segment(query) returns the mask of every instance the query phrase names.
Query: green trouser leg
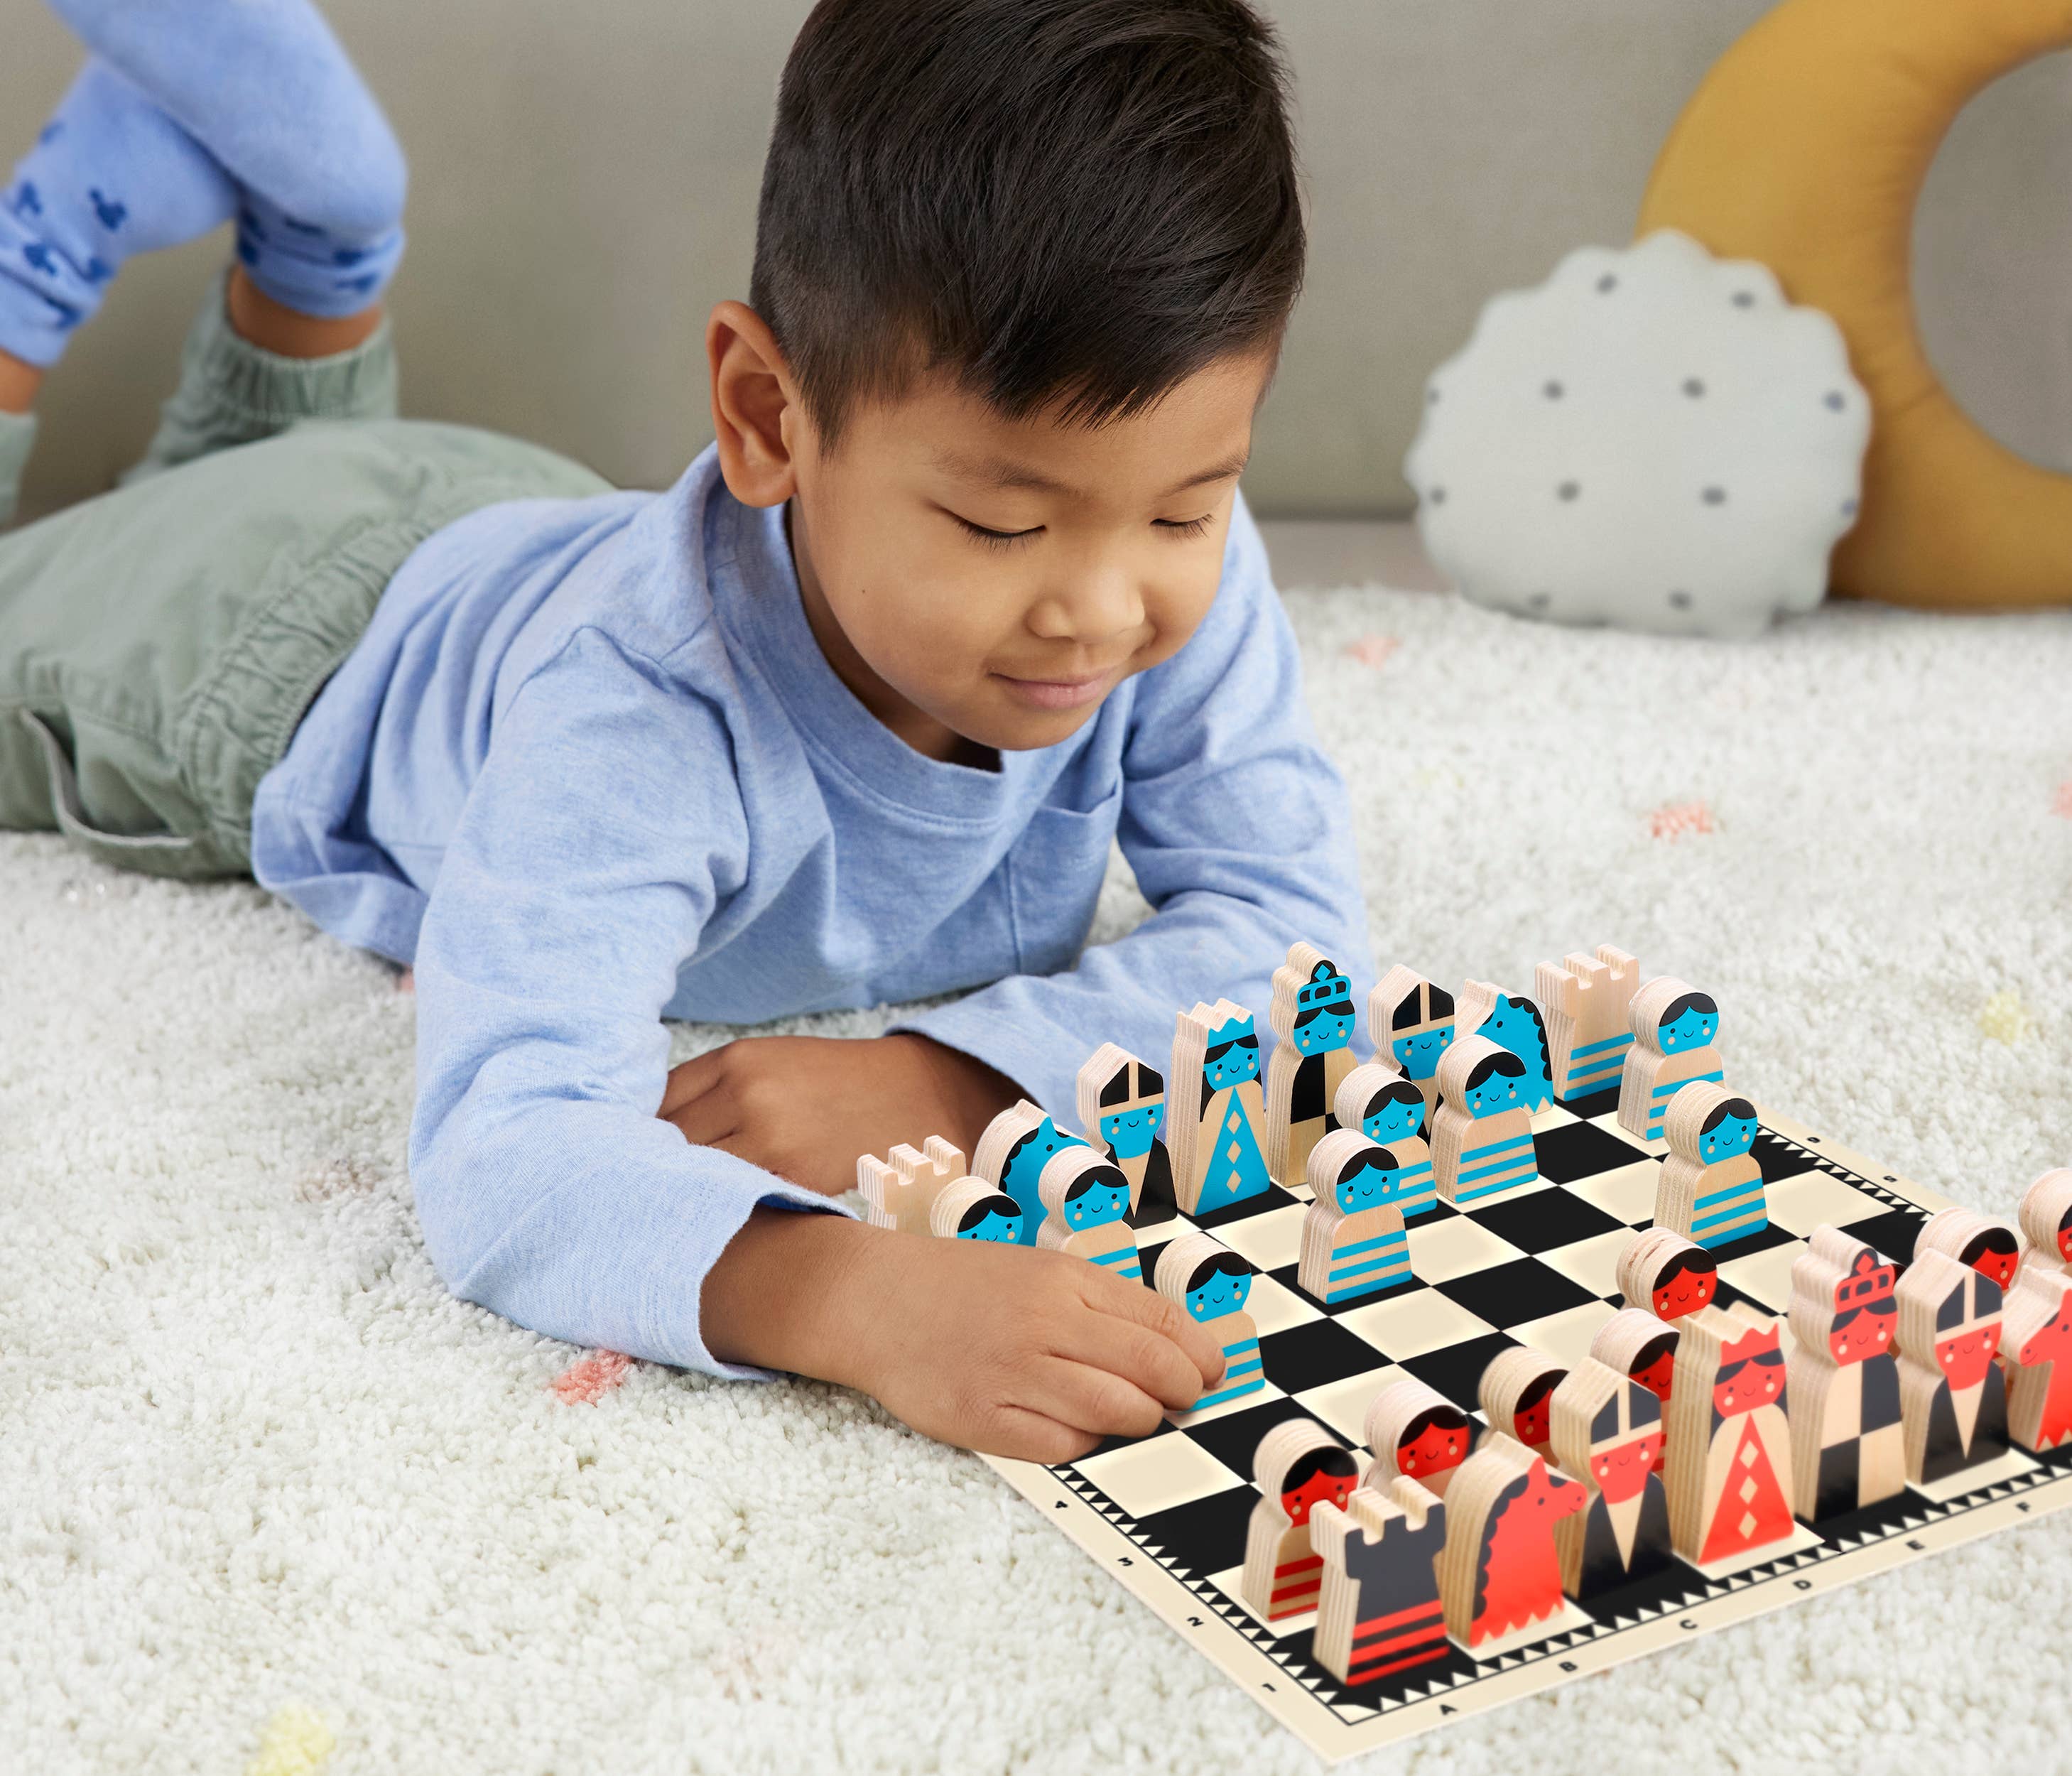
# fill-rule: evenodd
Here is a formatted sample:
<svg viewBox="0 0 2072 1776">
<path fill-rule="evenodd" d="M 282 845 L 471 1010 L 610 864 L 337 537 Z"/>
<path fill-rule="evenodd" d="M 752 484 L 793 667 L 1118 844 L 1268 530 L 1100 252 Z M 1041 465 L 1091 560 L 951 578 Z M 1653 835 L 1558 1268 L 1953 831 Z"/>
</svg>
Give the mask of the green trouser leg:
<svg viewBox="0 0 2072 1776">
<path fill-rule="evenodd" d="M 0 413 L 0 531 L 4 531 L 12 520 L 18 506 L 21 483 L 36 433 L 36 421 L 34 414 Z"/>
</svg>

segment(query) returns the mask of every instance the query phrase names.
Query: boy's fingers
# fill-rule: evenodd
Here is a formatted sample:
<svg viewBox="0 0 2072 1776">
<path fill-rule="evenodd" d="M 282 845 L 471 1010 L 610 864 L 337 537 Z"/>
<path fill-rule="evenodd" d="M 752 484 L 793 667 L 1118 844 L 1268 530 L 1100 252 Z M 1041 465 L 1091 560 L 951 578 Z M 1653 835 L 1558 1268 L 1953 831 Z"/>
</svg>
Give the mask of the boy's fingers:
<svg viewBox="0 0 2072 1776">
<path fill-rule="evenodd" d="M 1147 1326 L 1109 1313 L 1076 1314 L 1059 1331 L 1054 1347 L 1058 1355 L 1107 1371 L 1134 1384 L 1170 1409 L 1180 1410 L 1192 1405 L 1203 1390 L 1207 1380 L 1195 1359 L 1176 1342 Z"/>
<path fill-rule="evenodd" d="M 1176 1304 L 1151 1289 L 1097 1272 L 1091 1280 L 1097 1287 L 1088 1297 L 1090 1304 L 1104 1312 L 1141 1326 L 1178 1346 L 1198 1367 L 1204 1388 L 1222 1379 L 1225 1362 L 1221 1342 Z"/>
<path fill-rule="evenodd" d="M 728 1045 L 724 1045 L 672 1067 L 667 1076 L 664 1098 L 656 1114 L 664 1120 L 676 1120 L 676 1112 L 709 1091 L 722 1077 L 722 1058 Z"/>
<path fill-rule="evenodd" d="M 1034 1411 L 1095 1437 L 1141 1437 L 1150 1434 L 1162 1421 L 1161 1404 L 1132 1382 L 1106 1369 L 1059 1357 L 1038 1364 L 1029 1378 L 1024 1403 Z"/>
<path fill-rule="evenodd" d="M 730 1094 L 713 1091 L 663 1116 L 695 1145 L 720 1146 L 739 1133 L 739 1117 Z"/>
<path fill-rule="evenodd" d="M 998 1433 L 986 1433 L 973 1445 L 989 1454 L 1052 1466 L 1081 1458 L 1097 1446 L 1101 1438 L 1040 1413 L 1021 1407 L 1003 1406 L 998 1409 Z"/>
</svg>

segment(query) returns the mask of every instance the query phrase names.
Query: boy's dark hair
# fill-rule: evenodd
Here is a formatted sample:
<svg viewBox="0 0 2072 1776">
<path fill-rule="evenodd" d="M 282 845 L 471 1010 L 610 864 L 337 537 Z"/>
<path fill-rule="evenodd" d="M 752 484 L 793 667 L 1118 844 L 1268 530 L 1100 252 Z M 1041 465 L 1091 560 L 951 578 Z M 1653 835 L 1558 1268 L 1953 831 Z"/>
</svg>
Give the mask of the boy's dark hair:
<svg viewBox="0 0 2072 1776">
<path fill-rule="evenodd" d="M 900 393 L 916 373 L 938 367 L 1010 418 L 1051 409 L 1064 420 L 1093 425 L 1138 412 L 1219 356 L 1276 346 L 1301 282 L 1305 244 L 1283 67 L 1272 31 L 1244 0 L 820 0 L 786 62 L 761 193 L 750 302 L 775 335 L 817 426 L 832 439 L 858 399 Z"/>
</svg>

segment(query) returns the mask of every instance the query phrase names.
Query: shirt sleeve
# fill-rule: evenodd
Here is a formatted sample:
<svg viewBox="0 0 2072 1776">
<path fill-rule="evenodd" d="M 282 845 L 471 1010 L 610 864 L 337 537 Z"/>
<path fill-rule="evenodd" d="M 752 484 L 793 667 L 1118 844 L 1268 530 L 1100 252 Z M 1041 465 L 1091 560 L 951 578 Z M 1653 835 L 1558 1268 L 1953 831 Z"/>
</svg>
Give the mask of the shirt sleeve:
<svg viewBox="0 0 2072 1776">
<path fill-rule="evenodd" d="M 705 1273 L 757 1204 L 833 1211 L 830 1201 L 722 1151 L 693 1145 L 658 1117 L 670 1049 L 661 1014 L 718 898 L 739 884 L 748 846 L 726 727 L 712 707 L 592 630 L 582 630 L 525 681 L 504 711 L 432 891 L 417 954 L 417 1100 L 410 1140 L 410 1170 L 430 1255 L 453 1292 L 541 1334 L 737 1379 L 764 1373 L 716 1361 L 701 1335 L 701 1291 Z"/>
<path fill-rule="evenodd" d="M 1298 652 L 1256 527 L 1240 499 L 1235 509 L 1219 593 L 1200 628 L 1178 655 L 1140 680 L 1124 753 L 1124 796 L 1117 837 L 1154 915 L 1125 938 L 1087 950 L 1074 968 L 1053 975 L 1013 976 L 902 1025 L 983 1060 L 1013 1080 L 1054 1116 L 1075 1116 L 1076 1070 L 1096 1046 L 1113 1040 L 1165 1072 L 1178 1011 L 1227 997 L 1255 1013 L 1263 1046 L 1270 1044 L 1271 975 L 1296 940 L 1314 943 L 1356 980 L 1373 978 L 1349 800 L 1341 774 L 1320 747 L 1303 698 Z"/>
</svg>

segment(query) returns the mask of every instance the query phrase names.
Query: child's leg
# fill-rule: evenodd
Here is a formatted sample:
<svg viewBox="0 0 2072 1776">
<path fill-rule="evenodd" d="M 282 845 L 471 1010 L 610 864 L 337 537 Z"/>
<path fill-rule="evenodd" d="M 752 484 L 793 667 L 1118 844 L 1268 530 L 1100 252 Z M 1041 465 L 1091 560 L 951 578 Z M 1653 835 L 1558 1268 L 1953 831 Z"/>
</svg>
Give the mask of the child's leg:
<svg viewBox="0 0 2072 1776">
<path fill-rule="evenodd" d="M 314 318 L 282 307 L 253 286 L 240 266 L 210 289 L 183 347 L 179 385 L 162 408 L 161 422 L 142 458 L 122 478 L 126 483 L 217 451 L 272 436 L 305 419 L 390 419 L 397 411 L 397 369 L 390 327 L 379 306 L 338 319 Z"/>
<path fill-rule="evenodd" d="M 384 116 L 318 10 L 304 0 L 50 0 L 52 7 L 98 56 L 125 73 L 212 155 L 240 188 L 238 254 L 260 291 L 303 314 L 338 317 L 360 312 L 376 298 L 401 258 L 406 164 Z"/>
</svg>

